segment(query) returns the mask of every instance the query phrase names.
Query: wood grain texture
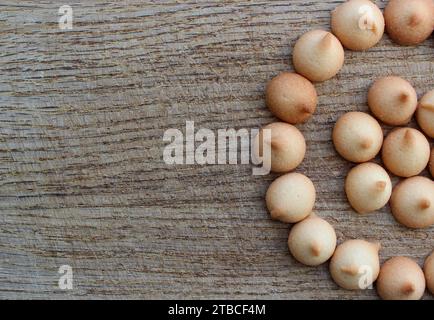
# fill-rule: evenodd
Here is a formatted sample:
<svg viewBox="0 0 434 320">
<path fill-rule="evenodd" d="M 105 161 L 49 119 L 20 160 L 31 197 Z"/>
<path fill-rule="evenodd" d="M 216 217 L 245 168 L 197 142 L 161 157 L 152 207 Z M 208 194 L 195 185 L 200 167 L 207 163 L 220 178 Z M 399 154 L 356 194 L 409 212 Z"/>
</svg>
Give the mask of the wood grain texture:
<svg viewBox="0 0 434 320">
<path fill-rule="evenodd" d="M 316 28 L 329 29 L 330 11 L 343 1 L 137 1 L 3 1 L 0 5 L 0 122 L 0 298 L 193 298 L 344 299 L 378 298 L 374 290 L 355 292 L 342 290 L 331 281 L 326 265 L 315 268 L 301 266 L 289 255 L 286 244 L 289 226 L 270 220 L 263 199 L 267 187 L 277 175 L 263 177 L 251 176 L 251 165 L 167 165 L 162 161 L 164 131 L 169 128 L 183 129 L 187 120 L 195 121 L 196 127 L 219 128 L 256 128 L 276 120 L 264 106 L 264 88 L 267 81 L 282 70 L 291 70 L 290 53 L 297 38 L 306 31 Z M 403 76 L 415 86 L 419 96 L 434 87 L 434 46 L 432 37 L 417 47 L 401 47 L 392 43 L 386 35 L 379 45 L 366 52 L 346 52 L 345 66 L 336 78 L 316 86 L 319 96 L 318 110 L 308 123 L 299 126 L 306 138 L 308 147 L 305 160 L 297 170 L 309 176 L 317 188 L 315 212 L 335 226 L 339 242 L 353 237 L 375 240 L 382 242 L 381 261 L 395 255 L 411 256 L 421 263 L 434 246 L 434 229 L 410 230 L 395 222 L 388 207 L 373 215 L 359 216 L 348 205 L 343 188 L 344 178 L 352 165 L 337 156 L 331 141 L 332 126 L 339 116 L 350 110 L 368 111 L 366 103 L 367 88 L 376 77 L 392 74 Z M 68 292 L 57 289 L 58 269 L 61 264 L 72 265 L 74 273 L 74 289 Z M 74 11 L 74 28 L 70 32 L 58 29 L 58 9 L 62 3 L 71 5 Z M 383 9 L 386 1 L 376 1 Z"/>
</svg>

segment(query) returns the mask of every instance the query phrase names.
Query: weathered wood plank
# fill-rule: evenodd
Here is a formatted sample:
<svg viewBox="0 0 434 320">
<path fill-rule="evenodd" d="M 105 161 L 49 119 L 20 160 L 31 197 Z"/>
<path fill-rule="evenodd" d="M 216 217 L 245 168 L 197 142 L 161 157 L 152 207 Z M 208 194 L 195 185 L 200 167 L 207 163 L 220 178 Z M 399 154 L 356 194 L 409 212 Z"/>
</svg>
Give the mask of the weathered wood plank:
<svg viewBox="0 0 434 320">
<path fill-rule="evenodd" d="M 168 166 L 162 160 L 164 130 L 168 128 L 184 129 L 186 119 L 195 121 L 196 126 L 216 129 L 229 127 L 254 129 L 274 120 L 263 104 L 264 83 L 281 70 L 291 70 L 290 53 L 295 40 L 305 31 L 316 28 L 329 29 L 330 10 L 342 1 L 118 1 L 86 1 L 9 1 L 0 5 L 0 63 L 2 71 L 0 81 L 0 298 L 342 298 L 347 299 L 376 298 L 375 291 L 350 292 L 339 289 L 331 280 L 326 267 L 307 268 L 294 261 L 286 250 L 288 226 L 269 220 L 263 199 L 266 188 L 276 176 L 254 177 L 249 165 L 198 166 L 190 165 Z M 307 158 L 297 170 L 311 177 L 319 193 L 315 211 L 334 225 L 340 241 L 349 238 L 363 238 L 382 241 L 381 260 L 398 254 L 414 257 L 420 263 L 434 247 L 434 229 L 411 231 L 397 224 L 386 207 L 375 215 L 359 216 L 350 209 L 343 191 L 343 180 L 351 165 L 337 156 L 330 141 L 331 129 L 338 116 L 349 110 L 366 110 L 366 91 L 374 78 L 389 74 L 401 75 L 413 83 L 419 95 L 434 87 L 433 38 L 414 48 L 398 47 L 385 36 L 378 46 L 364 53 L 346 51 L 346 65 L 336 78 L 316 86 L 319 94 L 320 104 L 314 118 L 300 127 L 308 142 Z M 74 8 L 74 28 L 70 31 L 59 31 L 57 10 L 63 2 Z M 62 291 L 57 288 L 58 269 L 61 264 L 72 265 L 74 273 L 74 290 Z M 376 1 L 383 8 L 387 1 Z"/>
</svg>

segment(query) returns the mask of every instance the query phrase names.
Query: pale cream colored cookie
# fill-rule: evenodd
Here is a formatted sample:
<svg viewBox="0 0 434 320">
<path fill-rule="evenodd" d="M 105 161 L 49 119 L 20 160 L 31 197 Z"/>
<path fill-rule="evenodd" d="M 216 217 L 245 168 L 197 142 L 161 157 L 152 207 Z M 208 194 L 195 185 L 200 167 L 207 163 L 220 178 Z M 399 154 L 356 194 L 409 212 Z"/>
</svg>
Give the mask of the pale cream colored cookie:
<svg viewBox="0 0 434 320">
<path fill-rule="evenodd" d="M 333 227 L 328 222 L 312 213 L 305 219 L 295 225 L 291 230 L 288 239 L 288 246 L 290 251 L 294 258 L 305 265 L 316 266 L 325 262 L 333 255 L 336 245 L 336 235 Z"/>
<path fill-rule="evenodd" d="M 426 285 L 429 291 L 433 294 L 434 294 L 434 250 L 426 259 L 424 265 L 424 273 L 426 281 Z"/>
<path fill-rule="evenodd" d="M 378 254 L 380 247 L 379 243 L 372 243 L 362 240 L 347 240 L 336 248 L 336 250 L 330 262 L 330 272 L 333 279 L 337 284 L 343 288 L 351 290 L 365 289 L 371 285 L 377 278 L 379 273 L 380 267 L 379 257 Z"/>
<path fill-rule="evenodd" d="M 383 135 L 382 130 L 378 122 L 373 117 L 366 113 L 360 112 L 348 112 L 339 118 L 334 127 L 333 132 L 333 140 L 335 148 L 340 155 L 347 160 L 358 163 L 369 161 L 377 155 L 381 148 L 383 141 Z"/>
<path fill-rule="evenodd" d="M 395 42 L 401 45 L 415 45 L 420 43 L 427 39 L 432 33 L 434 26 L 434 2 L 431 0 L 390 0 L 385 9 L 384 13 L 387 33 Z"/>
<path fill-rule="evenodd" d="M 434 224 L 434 182 L 428 178 L 420 176 L 410 178 L 406 179 L 401 182 L 393 189 L 390 204 L 392 212 L 396 220 L 407 227 L 414 228 L 425 228 Z"/>
<path fill-rule="evenodd" d="M 348 199 L 352 207 L 359 213 L 368 213 L 380 209 L 386 205 L 390 198 L 392 190 L 392 184 L 389 176 L 385 170 L 380 165 L 370 162 L 358 165 L 350 170 L 345 181 L 345 191 Z"/>
<path fill-rule="evenodd" d="M 387 76 L 379 79 L 375 81 L 368 91 L 368 104 L 374 116 L 386 124 L 393 125 L 404 125 L 408 123 L 416 110 L 417 104 L 417 95 L 415 90 L 409 82 L 399 77 L 393 76 Z"/>
<path fill-rule="evenodd" d="M 306 150 L 306 145 L 304 137 L 300 131 L 295 126 L 281 122 L 276 122 L 267 125 L 261 129 L 254 142 L 254 149 L 260 151 L 254 151 L 263 157 L 263 167 L 271 167 L 272 172 L 288 172 L 294 169 L 303 161 Z M 266 139 L 267 135 L 263 134 L 264 130 L 269 130 L 268 133 L 272 136 L 270 140 Z M 270 152 L 265 152 L 270 149 Z"/>
<path fill-rule="evenodd" d="M 286 72 L 282 72 L 271 80 L 267 85 L 266 90 L 266 104 L 269 109 L 275 116 L 284 121 L 293 124 L 305 122 L 314 112 L 316 108 L 318 100 L 316 91 L 311 82 L 302 76 L 295 73 Z"/>
<path fill-rule="evenodd" d="M 334 35 L 329 32 L 321 30 L 315 30 L 305 33 L 296 43 L 293 52 L 293 63 L 297 72 L 312 81 L 321 82 L 329 79 L 335 76 L 343 66 L 344 60 L 344 50 L 339 40 Z"/>
<path fill-rule="evenodd" d="M 434 90 L 431 90 L 423 96 L 418 105 L 416 113 L 416 118 L 419 125 L 424 133 L 429 137 L 434 138 Z"/>
<path fill-rule="evenodd" d="M 419 300 L 423 296 L 425 288 L 425 280 L 423 271 L 416 262 L 411 259 L 406 257 L 398 256 L 399 257 L 394 257 L 388 260 L 381 266 L 380 273 L 378 277 L 376 285 L 377 287 L 377 291 L 380 297 L 385 300 Z"/>
<path fill-rule="evenodd" d="M 350 0 L 338 6 L 332 13 L 331 24 L 333 32 L 347 49 L 359 51 L 366 50 L 372 47 L 378 43 L 384 34 L 384 26 L 385 24 L 383 15 L 380 9 L 372 2 L 368 0 Z"/>
<path fill-rule="evenodd" d="M 295 223 L 304 219 L 311 213 L 314 206 L 316 195 L 315 187 L 310 179 L 304 175 L 299 173 L 290 173 L 282 176 L 273 181 L 266 192 L 266 204 L 272 218 L 287 223 Z"/>
<path fill-rule="evenodd" d="M 382 152 L 382 159 L 384 164 L 389 171 L 398 176 L 405 177 L 409 177 L 417 175 L 425 169 L 429 161 L 430 155 L 430 146 L 428 141 L 424 135 L 418 130 L 411 128 L 400 128 L 394 130 L 388 134 L 384 141 Z"/>
</svg>

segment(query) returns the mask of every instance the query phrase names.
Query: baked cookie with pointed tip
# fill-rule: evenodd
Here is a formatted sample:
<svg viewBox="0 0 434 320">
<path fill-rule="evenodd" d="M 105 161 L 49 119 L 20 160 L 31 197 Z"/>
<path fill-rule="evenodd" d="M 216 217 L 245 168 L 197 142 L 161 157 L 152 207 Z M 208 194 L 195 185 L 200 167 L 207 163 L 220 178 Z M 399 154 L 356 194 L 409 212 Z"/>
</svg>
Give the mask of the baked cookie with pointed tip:
<svg viewBox="0 0 434 320">
<path fill-rule="evenodd" d="M 415 45 L 420 43 L 427 39 L 432 33 L 434 26 L 434 2 L 431 0 L 390 0 L 386 7 L 384 14 L 386 25 L 386 31 L 393 41 L 401 45 Z"/>
<path fill-rule="evenodd" d="M 294 258 L 305 265 L 316 266 L 325 262 L 333 255 L 336 245 L 336 236 L 334 228 L 325 220 L 312 213 L 305 219 L 295 225 L 291 230 L 288 239 L 288 246 L 290 251 Z"/>
<path fill-rule="evenodd" d="M 376 80 L 370 88 L 368 92 L 368 104 L 371 111 L 378 120 L 390 125 L 403 125 L 408 123 L 416 110 L 417 106 L 417 95 L 415 90 L 409 82 L 399 77 L 393 76 L 388 76 Z"/>
<path fill-rule="evenodd" d="M 266 87 L 266 104 L 269 109 L 275 116 L 284 121 L 293 124 L 305 122 L 315 112 L 318 101 L 317 94 L 315 89 L 311 82 L 302 76 L 295 73 L 287 72 L 282 72 L 271 80 L 269 82 Z"/>
<path fill-rule="evenodd" d="M 426 259 L 424 265 L 424 273 L 428 290 L 433 294 L 434 294 L 434 250 Z"/>
<path fill-rule="evenodd" d="M 423 296 L 425 288 L 425 279 L 423 271 L 416 262 L 411 259 L 406 257 L 398 256 L 399 257 L 394 257 L 388 260 L 381 266 L 380 273 L 377 280 L 377 291 L 380 297 L 385 300 L 419 300 Z"/>
<path fill-rule="evenodd" d="M 368 0 L 350 0 L 333 9 L 331 20 L 332 31 L 346 48 L 357 51 L 361 51 L 369 49 L 378 43 L 384 34 L 385 21 L 382 12 L 375 4 Z"/>
<path fill-rule="evenodd" d="M 294 169 L 303 161 L 306 150 L 306 145 L 304 137 L 300 131 L 295 126 L 281 122 L 274 122 L 263 127 L 255 138 L 253 147 L 255 151 L 254 153 L 261 155 L 264 167 L 270 167 L 272 172 L 288 172 Z M 270 141 L 267 140 L 263 130 L 269 130 L 270 137 Z M 270 150 L 270 152 L 265 151 Z"/>
<path fill-rule="evenodd" d="M 377 278 L 380 269 L 380 265 L 378 253 L 380 249 L 380 243 L 373 243 L 362 240 L 347 240 L 336 248 L 335 252 L 330 262 L 330 272 L 333 279 L 338 285 L 345 289 L 354 290 L 365 289 L 371 285 Z M 366 273 L 370 275 L 370 277 L 366 277 Z"/>
<path fill-rule="evenodd" d="M 383 142 L 383 133 L 378 121 L 368 114 L 361 112 L 348 112 L 338 119 L 334 127 L 332 137 L 336 151 L 345 159 L 356 163 L 365 162 L 374 158 L 380 150 Z"/>
<path fill-rule="evenodd" d="M 419 102 L 416 113 L 416 119 L 419 125 L 423 132 L 431 138 L 434 138 L 434 90 L 431 90 L 423 96 Z"/>
<path fill-rule="evenodd" d="M 430 155 L 430 146 L 428 141 L 424 135 L 418 130 L 411 128 L 399 128 L 390 132 L 385 138 L 382 151 L 382 160 L 387 169 L 394 174 L 401 177 L 409 177 L 417 175 L 424 170 L 429 161 Z"/>
<path fill-rule="evenodd" d="M 266 204 L 272 218 L 287 223 L 295 223 L 300 221 L 307 217 L 311 213 L 314 206 L 316 195 L 315 187 L 310 179 L 304 175 L 299 173 L 290 173 L 282 176 L 273 181 L 266 192 Z"/>
<path fill-rule="evenodd" d="M 370 162 L 366 163 L 360 164 L 350 170 L 345 181 L 345 190 L 348 200 L 356 212 L 361 213 L 369 213 L 378 210 L 386 205 L 390 198 L 392 190 L 392 184 L 389 176 L 385 170 L 380 165 Z"/>
<path fill-rule="evenodd" d="M 314 30 L 306 33 L 299 38 L 295 45 L 293 52 L 293 63 L 296 71 L 311 81 L 320 82 L 327 80 L 333 77 L 339 72 L 343 65 L 344 61 L 344 50 L 339 40 L 332 33 L 322 30 Z"/>
<path fill-rule="evenodd" d="M 412 228 L 425 228 L 434 224 L 434 182 L 428 178 L 420 176 L 410 178 L 406 179 L 401 182 L 393 189 L 390 201 L 390 205 L 393 215 L 397 221 L 406 226 Z"/>
</svg>

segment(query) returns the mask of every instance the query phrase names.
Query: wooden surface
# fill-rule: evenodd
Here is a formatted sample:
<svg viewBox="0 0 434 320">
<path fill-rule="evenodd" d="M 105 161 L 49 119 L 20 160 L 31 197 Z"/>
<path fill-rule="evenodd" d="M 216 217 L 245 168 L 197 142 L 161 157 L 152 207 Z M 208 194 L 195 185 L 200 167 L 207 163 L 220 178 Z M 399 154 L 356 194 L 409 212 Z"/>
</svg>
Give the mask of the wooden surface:
<svg viewBox="0 0 434 320">
<path fill-rule="evenodd" d="M 195 121 L 196 126 L 215 130 L 230 127 L 252 129 L 276 120 L 264 106 L 264 86 L 271 77 L 284 70 L 291 70 L 290 53 L 297 38 L 306 31 L 316 28 L 329 29 L 330 11 L 342 1 L 137 1 L 3 1 L 0 5 L 0 117 L 0 298 L 194 298 L 345 299 L 378 298 L 374 290 L 351 292 L 340 289 L 331 281 L 326 265 L 316 268 L 303 267 L 289 255 L 286 244 L 289 226 L 269 219 L 263 199 L 268 185 L 278 175 L 252 176 L 250 165 L 166 165 L 163 161 L 163 132 L 169 128 L 184 129 L 186 120 Z M 332 126 L 339 116 L 350 110 L 367 111 L 366 90 L 375 78 L 391 74 L 403 76 L 415 86 L 419 96 L 434 87 L 434 46 L 432 37 L 416 48 L 395 46 L 385 34 L 380 44 L 367 52 L 346 52 L 345 66 L 336 78 L 316 86 L 319 96 L 318 110 L 307 124 L 299 126 L 306 138 L 308 147 L 305 160 L 297 170 L 309 176 L 318 190 L 315 212 L 333 224 L 340 242 L 354 237 L 382 242 L 381 261 L 395 255 L 411 256 L 420 263 L 434 247 L 434 228 L 411 231 L 395 222 L 388 207 L 375 214 L 359 216 L 349 207 L 343 189 L 343 180 L 352 165 L 337 156 L 330 139 Z M 58 8 L 64 2 L 74 9 L 73 31 L 61 31 L 58 27 Z M 57 287 L 58 269 L 64 263 L 73 267 L 74 290 L 63 291 Z M 386 1 L 376 1 L 383 9 Z"/>
</svg>

